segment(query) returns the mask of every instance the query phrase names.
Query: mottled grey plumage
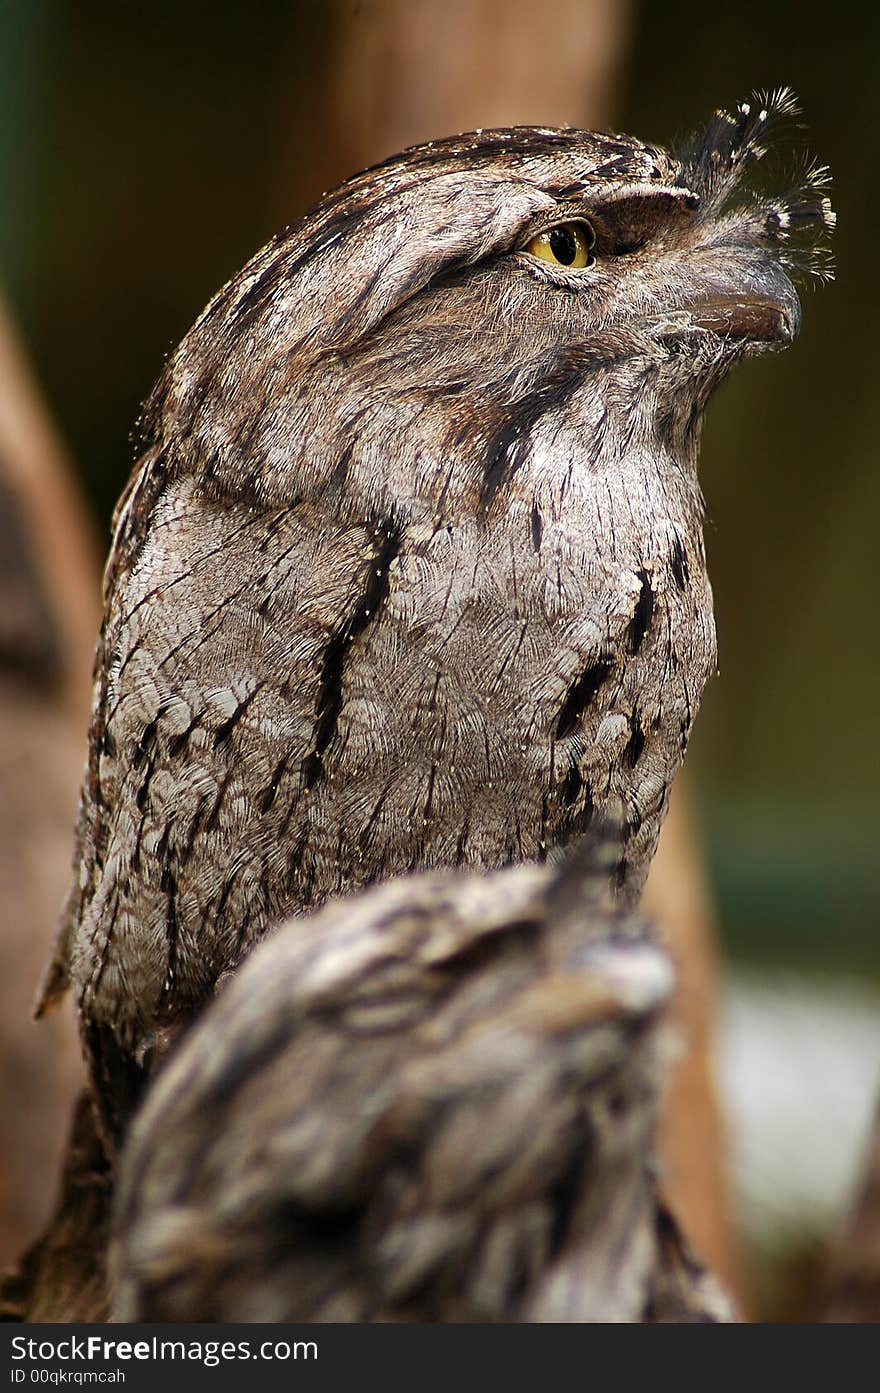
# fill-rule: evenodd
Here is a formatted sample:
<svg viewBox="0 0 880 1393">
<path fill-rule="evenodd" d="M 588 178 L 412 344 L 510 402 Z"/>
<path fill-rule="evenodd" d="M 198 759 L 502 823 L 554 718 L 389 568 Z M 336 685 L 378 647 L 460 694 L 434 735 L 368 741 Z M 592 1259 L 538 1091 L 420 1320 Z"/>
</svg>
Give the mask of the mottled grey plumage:
<svg viewBox="0 0 880 1393">
<path fill-rule="evenodd" d="M 695 466 L 705 401 L 736 359 L 792 340 L 800 308 L 785 269 L 796 263 L 792 233 L 817 238 L 833 219 L 815 169 L 785 198 L 758 197 L 742 181 L 775 117 L 792 109 L 787 96 L 718 117 L 682 159 L 626 137 L 526 128 L 468 135 L 414 149 L 348 182 L 265 248 L 216 296 L 171 359 L 144 413 L 142 454 L 117 514 L 97 667 L 89 764 L 79 820 L 77 878 L 44 999 L 72 981 L 102 1099 L 127 1097 L 161 1032 L 186 1020 L 273 920 L 404 869 L 537 861 L 583 832 L 597 811 L 625 819 L 629 835 L 617 876 L 631 901 L 641 888 L 716 647 Z M 525 250 L 536 232 L 571 220 L 588 222 L 595 238 L 591 265 L 579 271 L 548 263 Z"/>
<path fill-rule="evenodd" d="M 581 858 L 555 874 L 545 867 L 518 867 L 483 876 L 445 873 L 403 878 L 285 925 L 255 951 L 162 1070 L 132 1128 L 121 1162 L 117 1200 L 114 1316 L 123 1320 L 194 1321 L 408 1320 L 483 1321 L 709 1320 L 729 1317 L 728 1305 L 685 1249 L 656 1196 L 649 1168 L 663 1050 L 657 1028 L 674 979 L 669 961 L 640 925 L 612 902 L 606 871 Z"/>
</svg>

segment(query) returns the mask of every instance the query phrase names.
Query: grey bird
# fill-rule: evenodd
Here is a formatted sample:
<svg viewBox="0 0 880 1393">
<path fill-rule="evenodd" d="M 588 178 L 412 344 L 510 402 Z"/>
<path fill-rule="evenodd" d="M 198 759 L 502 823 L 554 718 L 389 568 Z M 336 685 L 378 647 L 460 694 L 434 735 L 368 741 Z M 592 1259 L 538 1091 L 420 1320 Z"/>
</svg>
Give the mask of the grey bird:
<svg viewBox="0 0 880 1393">
<path fill-rule="evenodd" d="M 552 857 L 605 814 L 627 828 L 616 877 L 625 904 L 637 900 L 716 649 L 696 465 L 703 408 L 738 359 L 792 342 L 801 317 L 791 272 L 824 273 L 824 237 L 833 225 L 824 169 L 803 165 L 788 193 L 759 193 L 750 174 L 794 102 L 786 92 L 716 114 L 706 131 L 678 155 L 624 136 L 535 128 L 482 131 L 417 147 L 348 181 L 268 245 L 216 295 L 171 358 L 144 411 L 141 454 L 115 516 L 72 893 L 41 999 L 43 1008 L 71 983 L 108 1136 L 118 1136 L 152 1062 L 274 921 L 408 869 L 493 868 Z"/>
<path fill-rule="evenodd" d="M 131 1127 L 119 1168 L 113 1262 L 114 1318 L 125 1321 L 706 1321 L 730 1319 L 729 1303 L 691 1256 L 656 1193 L 650 1162 L 664 1052 L 662 1018 L 673 980 L 669 959 L 609 889 L 608 844 L 574 856 L 561 870 L 525 865 L 487 874 L 439 872 L 403 877 L 280 926 L 252 955 L 171 1055 Z"/>
</svg>

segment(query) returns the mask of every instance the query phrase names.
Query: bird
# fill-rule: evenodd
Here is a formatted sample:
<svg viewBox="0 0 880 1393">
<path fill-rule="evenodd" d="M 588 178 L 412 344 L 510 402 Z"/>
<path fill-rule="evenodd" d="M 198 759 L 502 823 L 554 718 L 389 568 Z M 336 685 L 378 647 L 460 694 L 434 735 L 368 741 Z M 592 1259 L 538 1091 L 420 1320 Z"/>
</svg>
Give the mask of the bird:
<svg viewBox="0 0 880 1393">
<path fill-rule="evenodd" d="M 832 214 L 826 168 L 802 161 L 785 192 L 765 192 L 753 171 L 797 109 L 784 90 L 719 113 L 678 154 L 627 136 L 538 127 L 478 131 L 416 147 L 348 180 L 270 242 L 216 294 L 168 361 L 140 419 L 141 452 L 114 516 L 72 888 L 37 1008 L 42 1013 L 71 985 L 108 1148 L 115 1153 L 137 1099 L 168 1047 L 273 924 L 394 875 L 424 869 L 482 870 L 555 859 L 606 816 L 626 827 L 615 878 L 623 903 L 636 904 L 717 647 L 697 467 L 703 409 L 735 362 L 792 343 L 802 316 L 793 278 L 826 275 Z"/>
<path fill-rule="evenodd" d="M 493 872 L 433 871 L 398 877 L 278 927 L 221 990 L 161 1069 L 130 1129 L 119 1167 L 111 1249 L 112 1319 L 167 1322 L 332 1321 L 729 1321 L 734 1313 L 720 1289 L 693 1258 L 659 1196 L 651 1160 L 657 1099 L 666 1055 L 663 1014 L 674 979 L 671 962 L 643 922 L 617 900 L 612 878 L 619 848 L 608 838 L 569 855 L 563 866 L 521 865 Z"/>
</svg>

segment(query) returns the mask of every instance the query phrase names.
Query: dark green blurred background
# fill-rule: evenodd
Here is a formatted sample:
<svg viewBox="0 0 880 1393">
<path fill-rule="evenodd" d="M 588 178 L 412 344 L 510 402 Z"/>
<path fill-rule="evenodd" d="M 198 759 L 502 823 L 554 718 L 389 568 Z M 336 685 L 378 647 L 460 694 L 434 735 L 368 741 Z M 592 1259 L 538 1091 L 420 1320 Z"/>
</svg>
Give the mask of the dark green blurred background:
<svg viewBox="0 0 880 1393">
<path fill-rule="evenodd" d="M 877 782 L 878 640 L 876 581 L 880 492 L 875 387 L 879 350 L 875 261 L 880 137 L 880 22 L 877 9 L 846 0 L 824 6 L 745 0 L 729 7 L 689 2 L 637 6 L 613 124 L 666 143 L 754 88 L 791 83 L 803 103 L 812 151 L 833 169 L 838 220 L 836 284 L 818 294 L 806 292 L 803 337 L 792 353 L 748 365 L 732 378 L 709 413 L 702 472 L 711 514 L 708 543 L 717 603 L 721 675 L 706 695 L 691 754 L 726 939 L 737 956 L 880 974 Z M 328 72 L 346 10 L 362 20 L 369 3 L 151 4 L 126 6 L 101 0 L 7 0 L 0 8 L 0 272 L 103 529 L 131 465 L 131 426 L 164 358 L 211 294 L 263 241 L 345 173 L 324 150 Z M 535 0 L 534 24 L 554 24 L 554 5 Z"/>
</svg>

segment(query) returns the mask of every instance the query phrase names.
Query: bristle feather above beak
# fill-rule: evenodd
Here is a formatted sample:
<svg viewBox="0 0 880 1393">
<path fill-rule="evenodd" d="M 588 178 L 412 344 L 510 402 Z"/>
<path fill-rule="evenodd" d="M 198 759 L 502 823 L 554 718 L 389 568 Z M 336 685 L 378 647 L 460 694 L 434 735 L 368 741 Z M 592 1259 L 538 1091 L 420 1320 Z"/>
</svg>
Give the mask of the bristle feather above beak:
<svg viewBox="0 0 880 1393">
<path fill-rule="evenodd" d="M 756 93 L 751 101 L 741 102 L 732 112 L 717 110 L 707 127 L 682 151 L 679 183 L 700 194 L 702 214 L 742 221 L 743 230 L 777 254 L 785 269 L 795 274 L 825 280 L 833 278 L 832 257 L 826 241 L 835 228 L 836 217 L 830 202 L 830 170 L 806 157 L 783 193 L 773 195 L 747 184 L 748 171 L 765 158 L 777 134 L 800 115 L 800 108 L 790 88 L 784 87 L 769 93 Z"/>
</svg>

